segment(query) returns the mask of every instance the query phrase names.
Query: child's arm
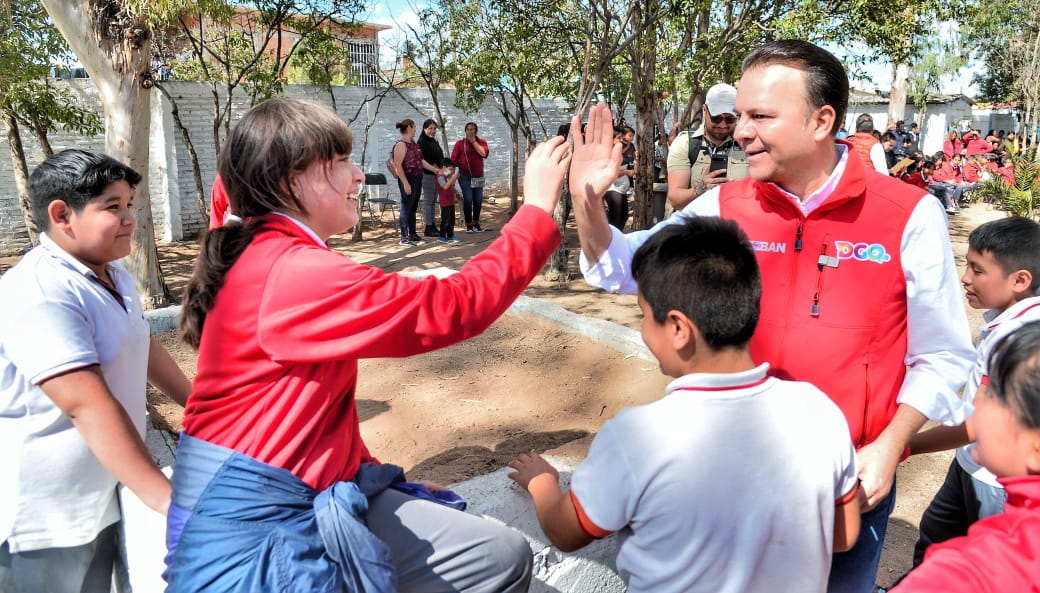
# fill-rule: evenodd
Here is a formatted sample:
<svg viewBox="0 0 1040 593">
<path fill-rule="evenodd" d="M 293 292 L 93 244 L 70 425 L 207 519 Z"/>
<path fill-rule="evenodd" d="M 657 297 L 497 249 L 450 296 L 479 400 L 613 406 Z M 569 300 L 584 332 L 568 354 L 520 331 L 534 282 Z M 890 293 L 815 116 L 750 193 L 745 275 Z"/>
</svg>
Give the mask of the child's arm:
<svg viewBox="0 0 1040 593">
<path fill-rule="evenodd" d="M 448 185 L 446 187 L 454 186 L 460 176 L 460 171 L 456 168 L 454 172 L 448 181 Z"/>
<path fill-rule="evenodd" d="M 160 342 L 153 336 L 150 341 L 147 375 L 148 381 L 161 392 L 173 399 L 183 407 L 186 403 L 191 392 L 192 386 L 190 381 Z"/>
<path fill-rule="evenodd" d="M 954 426 L 939 426 L 919 432 L 912 436 L 908 444 L 911 455 L 930 453 L 954 449 L 967 445 L 974 440 L 968 432 L 965 423 Z M 980 385 L 969 402 L 974 400 L 977 395 L 986 386 Z"/>
<path fill-rule="evenodd" d="M 558 484 L 558 472 L 538 454 L 532 453 L 520 455 L 508 465 L 517 472 L 509 474 L 510 478 L 529 491 L 532 497 L 540 525 L 552 544 L 562 551 L 571 552 L 585 546 L 593 540 L 582 528 L 570 496 L 561 491 Z"/>
<path fill-rule="evenodd" d="M 850 550 L 855 544 L 859 535 L 861 516 L 861 506 L 865 498 L 864 490 L 857 485 L 855 489 L 846 499 L 836 501 L 834 520 L 834 531 L 833 552 L 844 552 Z"/>
<path fill-rule="evenodd" d="M 93 365 L 50 378 L 39 384 L 41 388 L 69 418 L 103 466 L 120 482 L 124 484 L 151 508 L 165 515 L 170 502 L 171 488 L 169 481 L 159 470 L 125 410 L 110 392 L 98 366 Z"/>
<path fill-rule="evenodd" d="M 954 426 L 939 426 L 914 434 L 909 443 L 910 455 L 931 453 L 958 448 L 971 443 L 966 426 L 964 423 Z"/>
</svg>

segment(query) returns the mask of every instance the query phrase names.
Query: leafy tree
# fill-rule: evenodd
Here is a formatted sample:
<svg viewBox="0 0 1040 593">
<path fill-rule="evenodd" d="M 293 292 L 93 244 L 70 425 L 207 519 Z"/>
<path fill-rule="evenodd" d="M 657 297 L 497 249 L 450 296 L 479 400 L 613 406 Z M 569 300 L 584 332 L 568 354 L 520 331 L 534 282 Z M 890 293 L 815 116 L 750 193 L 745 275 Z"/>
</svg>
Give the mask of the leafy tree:
<svg viewBox="0 0 1040 593">
<path fill-rule="evenodd" d="M 23 128 L 33 134 L 45 156 L 53 154 L 48 135 L 60 128 L 88 135 L 97 135 L 102 131 L 100 118 L 92 112 L 77 106 L 68 92 L 52 86 L 47 79 L 51 58 L 70 52 L 64 40 L 53 27 L 39 2 L 30 0 L 10 0 L 7 4 L 8 18 L 0 23 L 0 115 L 6 130 L 20 208 L 31 245 L 36 245 L 39 226 L 33 217 L 28 194 L 28 166 L 21 134 Z"/>
<path fill-rule="evenodd" d="M 167 306 L 173 299 L 163 279 L 159 265 L 152 218 L 148 181 L 149 164 L 150 90 L 152 83 L 150 68 L 152 33 L 142 6 L 127 0 L 41 0 L 55 26 L 62 34 L 98 89 L 104 111 L 106 152 L 114 158 L 129 165 L 142 174 L 142 180 L 135 192 L 134 207 L 138 222 L 133 235 L 129 263 L 146 308 Z"/>
<path fill-rule="evenodd" d="M 1040 15 L 1034 2 L 1030 0 L 1009 0 L 1001 3 L 975 3 L 968 13 L 967 27 L 972 30 L 977 49 L 976 54 L 986 62 L 988 73 L 982 77 L 984 97 L 991 100 L 1021 100 L 1024 114 L 1022 122 L 1026 128 L 1022 131 L 1037 140 L 1037 127 L 1040 123 Z"/>
<path fill-rule="evenodd" d="M 254 103 L 279 93 L 289 73 L 290 64 L 297 61 L 299 70 L 316 77 L 315 83 L 325 87 L 330 95 L 335 71 L 331 67 L 319 76 L 320 62 L 329 67 L 337 47 L 344 54 L 346 50 L 332 32 L 334 25 L 347 31 L 356 30 L 351 16 L 361 9 L 363 0 L 265 0 L 241 4 L 228 0 L 172 0 L 152 5 L 150 17 L 157 30 L 156 54 L 172 65 L 176 76 L 181 79 L 206 81 L 210 87 L 214 116 L 211 131 L 214 149 L 217 153 L 230 130 L 234 93 L 243 86 Z M 196 202 L 204 216 L 207 211 L 201 169 L 194 143 L 186 126 L 181 122 L 175 97 L 158 81 L 157 86 L 170 104 L 173 120 L 189 153 L 196 189 Z"/>
</svg>

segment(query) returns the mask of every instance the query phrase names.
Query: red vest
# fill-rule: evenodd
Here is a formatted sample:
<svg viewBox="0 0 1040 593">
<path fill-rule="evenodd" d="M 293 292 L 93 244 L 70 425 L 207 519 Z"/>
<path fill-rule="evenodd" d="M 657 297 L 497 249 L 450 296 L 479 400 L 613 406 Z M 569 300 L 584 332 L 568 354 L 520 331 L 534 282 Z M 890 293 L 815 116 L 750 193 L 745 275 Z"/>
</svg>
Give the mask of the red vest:
<svg viewBox="0 0 1040 593">
<path fill-rule="evenodd" d="M 904 228 L 915 206 L 925 195 L 920 189 L 864 168 L 857 159 L 850 157 L 835 192 L 806 217 L 775 184 L 746 179 L 721 185 L 720 216 L 737 221 L 751 240 L 761 268 L 763 291 L 760 320 L 750 345 L 754 361 L 771 363 L 771 373 L 779 378 L 809 381 L 824 392 L 843 410 L 856 448 L 874 441 L 893 417 L 897 406 L 896 399 L 906 374 L 907 330 L 907 296 L 900 251 Z"/>
<path fill-rule="evenodd" d="M 850 144 L 854 150 L 854 154 L 859 157 L 864 166 L 868 170 L 874 170 L 874 166 L 870 156 L 870 151 L 873 145 L 880 143 L 872 134 L 858 132 L 844 139 Z"/>
</svg>

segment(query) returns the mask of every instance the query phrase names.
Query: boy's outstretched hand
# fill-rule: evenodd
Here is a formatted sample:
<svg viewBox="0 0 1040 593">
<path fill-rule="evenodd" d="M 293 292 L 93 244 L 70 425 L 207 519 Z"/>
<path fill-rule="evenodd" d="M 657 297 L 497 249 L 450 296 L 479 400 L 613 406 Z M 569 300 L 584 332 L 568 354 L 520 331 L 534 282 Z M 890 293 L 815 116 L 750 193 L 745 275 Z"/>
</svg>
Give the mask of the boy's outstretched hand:
<svg viewBox="0 0 1040 593">
<path fill-rule="evenodd" d="M 547 474 L 552 480 L 553 485 L 558 484 L 559 475 L 556 469 L 551 465 L 542 457 L 536 453 L 527 454 L 522 454 L 508 464 L 509 466 L 517 471 L 509 474 L 508 477 L 516 482 L 522 487 L 529 490 L 529 485 L 532 480 L 540 475 Z"/>
<path fill-rule="evenodd" d="M 583 138 L 579 119 L 574 117 L 571 124 L 571 135 L 574 143 L 569 182 L 572 198 L 576 200 L 586 199 L 592 200 L 601 198 L 619 175 L 622 147 L 620 143 L 614 144 L 613 122 L 610 110 L 605 103 L 599 103 L 591 108 L 585 133 Z"/>
<path fill-rule="evenodd" d="M 564 138 L 555 136 L 536 146 L 525 163 L 524 184 L 524 203 L 539 207 L 551 215 L 559 202 L 564 178 L 570 162 L 569 149 Z"/>
</svg>

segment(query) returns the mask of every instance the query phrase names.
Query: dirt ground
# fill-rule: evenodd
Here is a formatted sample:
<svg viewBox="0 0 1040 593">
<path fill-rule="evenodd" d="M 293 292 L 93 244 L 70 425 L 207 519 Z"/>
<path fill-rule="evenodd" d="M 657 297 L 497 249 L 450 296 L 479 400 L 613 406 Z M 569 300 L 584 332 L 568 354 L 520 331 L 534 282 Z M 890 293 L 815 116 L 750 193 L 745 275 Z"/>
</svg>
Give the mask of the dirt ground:
<svg viewBox="0 0 1040 593">
<path fill-rule="evenodd" d="M 411 477 L 451 483 L 496 470 L 521 451 L 544 451 L 567 445 L 567 452 L 581 454 L 599 426 L 624 406 L 657 399 L 667 381 L 654 364 L 621 354 L 541 321 L 506 316 L 480 337 L 437 352 L 404 359 L 364 360 L 361 364 L 358 397 L 362 433 L 372 452 L 379 458 L 403 466 Z M 486 234 L 458 234 L 463 243 L 449 247 L 432 241 L 418 248 L 397 245 L 395 224 L 388 212 L 376 223 L 365 219 L 363 241 L 352 243 L 345 237 L 333 238 L 332 245 L 356 260 L 394 272 L 447 266 L 456 269 L 494 239 L 507 217 L 508 201 L 501 199 L 485 206 Z M 948 453 L 913 457 L 899 466 L 897 505 L 891 521 L 877 582 L 884 587 L 908 569 L 919 517 L 943 479 L 952 454 Z M 562 284 L 537 279 L 524 294 L 550 301 L 577 313 L 602 318 L 638 329 L 639 314 L 634 297 L 610 295 L 586 286 L 577 273 L 577 238 L 572 224 L 566 236 L 574 279 Z M 160 256 L 165 277 L 177 295 L 183 287 L 195 256 L 195 242 L 160 245 Z M 976 204 L 951 219 L 951 238 L 962 270 L 968 233 L 980 223 L 1003 215 Z M 157 424 L 177 431 L 182 412 L 153 392 L 150 405 Z M 193 373 L 195 356 L 171 335 L 162 337 L 186 372 Z M 973 329 L 982 321 L 979 313 L 968 309 Z"/>
</svg>

